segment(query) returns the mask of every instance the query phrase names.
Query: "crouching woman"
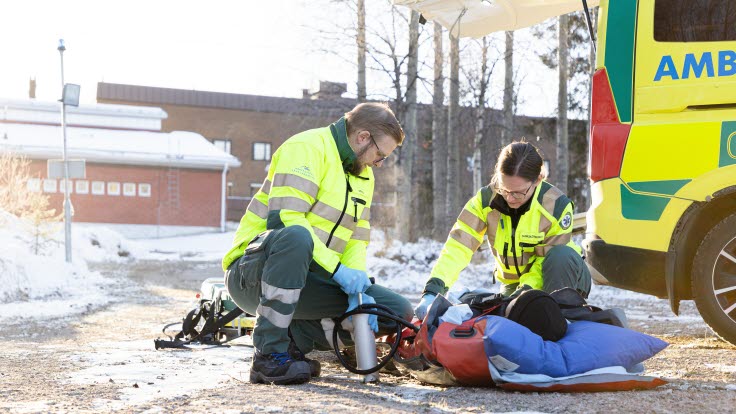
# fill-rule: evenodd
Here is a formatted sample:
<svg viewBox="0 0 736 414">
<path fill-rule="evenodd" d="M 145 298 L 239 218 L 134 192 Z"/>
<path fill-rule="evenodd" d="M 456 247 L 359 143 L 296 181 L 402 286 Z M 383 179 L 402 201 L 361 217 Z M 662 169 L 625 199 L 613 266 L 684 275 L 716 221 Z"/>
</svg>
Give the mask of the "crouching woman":
<svg viewBox="0 0 736 414">
<path fill-rule="evenodd" d="M 466 204 L 453 227 L 425 286 L 420 304 L 415 310 L 416 317 L 423 319 L 429 305 L 438 294 L 445 294 L 458 278 L 459 274 L 469 263 L 473 254 L 479 248 L 485 234 L 495 261 L 495 270 L 489 279 L 498 279 L 502 284 L 500 292 L 505 296 L 512 296 L 527 288 L 539 289 L 549 292 L 565 287 L 575 288 L 586 298 L 591 288 L 591 275 L 581 256 L 581 249 L 571 239 L 573 223 L 573 203 L 562 191 L 545 181 L 542 171 L 543 159 L 535 146 L 522 140 L 508 145 L 501 150 L 491 183 L 481 189 Z"/>
</svg>

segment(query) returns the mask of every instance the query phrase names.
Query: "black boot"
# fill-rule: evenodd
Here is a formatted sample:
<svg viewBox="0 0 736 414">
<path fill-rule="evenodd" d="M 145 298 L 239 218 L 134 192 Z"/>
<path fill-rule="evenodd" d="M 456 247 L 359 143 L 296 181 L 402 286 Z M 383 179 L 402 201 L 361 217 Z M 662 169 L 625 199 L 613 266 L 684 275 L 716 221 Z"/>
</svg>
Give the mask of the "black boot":
<svg viewBox="0 0 736 414">
<path fill-rule="evenodd" d="M 308 363 L 310 369 L 310 373 L 311 377 L 319 377 L 321 373 L 321 366 L 319 362 L 313 359 L 307 358 L 304 353 L 300 350 L 292 338 L 289 345 L 288 350 L 289 355 L 295 360 L 302 361 Z"/>
<path fill-rule="evenodd" d="M 298 361 L 293 358 L 287 353 L 274 353 L 266 355 L 262 355 L 256 350 L 254 355 L 250 373 L 250 383 L 272 383 L 277 385 L 294 384 L 299 384 L 307 382 L 311 379 L 309 364 L 304 361 Z"/>
</svg>

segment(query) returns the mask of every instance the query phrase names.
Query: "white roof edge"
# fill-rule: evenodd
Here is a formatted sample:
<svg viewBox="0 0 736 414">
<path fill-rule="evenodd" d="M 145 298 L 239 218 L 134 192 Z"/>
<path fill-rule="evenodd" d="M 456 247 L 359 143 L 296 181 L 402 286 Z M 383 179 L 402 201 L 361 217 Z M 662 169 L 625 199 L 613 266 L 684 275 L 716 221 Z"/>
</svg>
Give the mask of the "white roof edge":
<svg viewBox="0 0 736 414">
<path fill-rule="evenodd" d="M 95 128 L 69 127 L 67 133 L 68 139 L 67 158 L 85 158 L 88 162 L 127 165 L 174 166 L 190 168 L 218 169 L 242 166 L 241 162 L 234 156 L 218 148 L 199 133 L 188 131 L 174 131 L 170 132 L 115 130 Z M 33 158 L 61 158 L 62 151 L 61 126 L 8 123 L 0 123 L 0 146 L 0 150 L 10 151 Z"/>
<path fill-rule="evenodd" d="M 165 159 L 161 159 L 156 157 L 131 159 L 117 157 L 113 154 L 107 155 L 101 155 L 97 152 L 73 150 L 68 152 L 67 159 L 83 159 L 87 162 L 107 164 L 151 166 L 164 166 L 184 168 L 207 169 L 213 169 L 218 170 L 228 166 L 228 168 L 238 167 L 242 165 L 238 159 L 231 156 L 229 160 L 224 158 L 202 157 L 194 158 L 190 156 L 183 158 L 179 158 L 173 157 Z M 23 151 L 16 151 L 33 159 L 59 159 L 63 156 L 60 151 L 52 151 L 48 149 L 29 150 L 26 146 Z M 9 146 L 5 147 L 11 151 L 14 149 Z"/>
<path fill-rule="evenodd" d="M 103 115 L 113 115 L 137 118 L 146 118 L 165 119 L 169 116 L 162 108 L 156 107 L 124 105 L 97 103 L 93 104 L 80 104 L 80 107 L 67 106 L 68 113 Z M 60 109 L 60 102 L 50 101 L 40 101 L 33 99 L 20 99 L 0 98 L 0 112 L 6 108 L 22 109 L 47 112 L 58 112 Z"/>
</svg>

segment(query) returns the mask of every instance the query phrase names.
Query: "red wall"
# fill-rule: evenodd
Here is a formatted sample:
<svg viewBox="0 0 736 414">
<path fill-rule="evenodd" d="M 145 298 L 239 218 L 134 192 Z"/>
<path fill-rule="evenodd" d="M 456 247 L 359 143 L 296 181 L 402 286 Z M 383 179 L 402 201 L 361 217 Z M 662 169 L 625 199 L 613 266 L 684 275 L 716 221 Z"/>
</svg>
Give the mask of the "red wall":
<svg viewBox="0 0 736 414">
<path fill-rule="evenodd" d="M 170 169 L 165 167 L 132 166 L 86 163 L 86 179 L 89 183 L 89 194 L 79 194 L 73 191 L 70 196 L 74 210 L 74 222 L 195 226 L 219 227 L 221 210 L 221 171 L 186 169 Z M 34 160 L 31 165 L 32 174 L 42 179 L 46 178 L 46 160 Z M 57 181 L 57 193 L 49 193 L 51 206 L 61 213 L 63 204 L 63 193 L 59 193 L 59 186 Z M 92 181 L 105 181 L 105 195 L 92 194 Z M 107 195 L 107 182 L 120 182 L 120 195 Z M 136 196 L 123 196 L 123 184 L 127 183 L 136 183 Z M 138 195 L 138 183 L 147 183 L 151 185 L 150 198 Z M 74 183 L 71 190 L 76 190 Z"/>
</svg>

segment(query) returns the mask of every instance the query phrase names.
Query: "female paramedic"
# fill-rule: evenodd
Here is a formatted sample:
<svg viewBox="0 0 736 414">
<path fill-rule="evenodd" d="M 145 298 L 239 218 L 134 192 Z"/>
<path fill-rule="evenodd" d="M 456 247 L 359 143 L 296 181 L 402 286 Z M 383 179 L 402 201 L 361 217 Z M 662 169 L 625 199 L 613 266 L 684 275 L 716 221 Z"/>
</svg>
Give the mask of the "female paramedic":
<svg viewBox="0 0 736 414">
<path fill-rule="evenodd" d="M 591 288 L 591 275 L 581 256 L 581 249 L 571 239 L 573 219 L 573 203 L 561 190 L 543 180 L 543 159 L 535 146 L 522 140 L 508 145 L 501 150 L 491 183 L 481 189 L 466 204 L 449 234 L 448 238 L 425 286 L 422 298 L 415 311 L 417 317 L 423 320 L 429 306 L 438 294 L 445 294 L 457 279 L 459 274 L 469 263 L 474 252 L 478 249 L 485 233 L 496 263 L 492 284 L 497 278 L 502 284 L 500 291 L 504 296 L 511 296 L 529 287 L 550 292 L 565 287 L 575 288 L 586 298 Z"/>
</svg>

